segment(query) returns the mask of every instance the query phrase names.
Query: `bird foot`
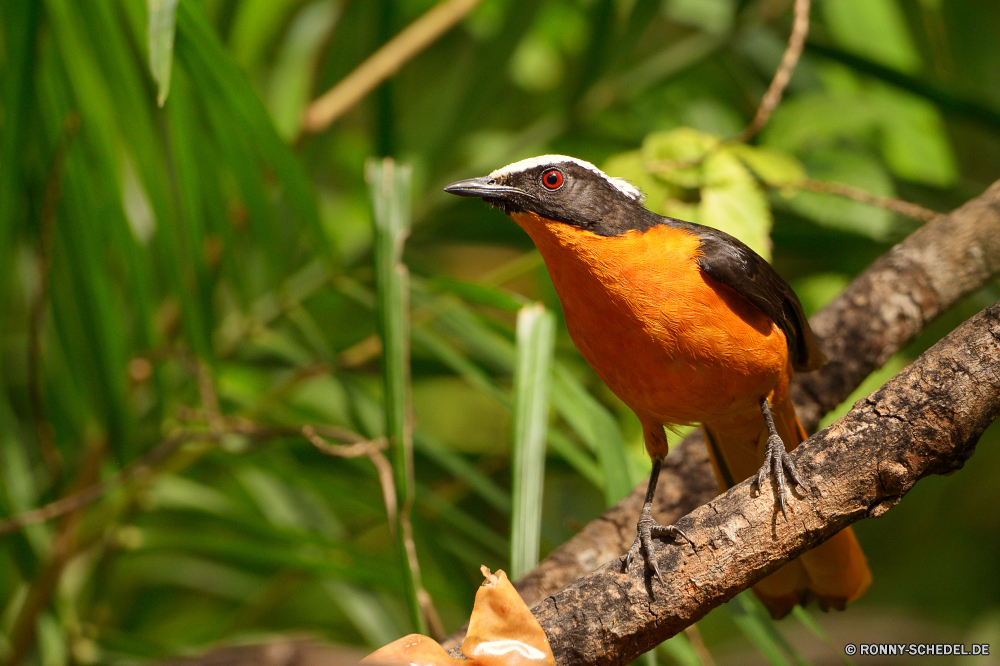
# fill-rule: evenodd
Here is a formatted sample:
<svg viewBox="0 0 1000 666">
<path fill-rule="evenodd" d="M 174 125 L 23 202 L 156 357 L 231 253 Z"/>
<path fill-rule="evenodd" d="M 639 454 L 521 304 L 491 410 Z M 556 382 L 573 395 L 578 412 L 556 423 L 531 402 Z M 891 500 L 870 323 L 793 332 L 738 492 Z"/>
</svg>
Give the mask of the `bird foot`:
<svg viewBox="0 0 1000 666">
<path fill-rule="evenodd" d="M 694 542 L 681 530 L 672 525 L 659 525 L 650 515 L 650 508 L 646 505 L 637 524 L 637 536 L 630 549 L 623 558 L 623 570 L 627 570 L 633 560 L 641 553 L 647 569 L 652 569 L 662 585 L 663 581 L 654 556 L 652 544 L 653 538 L 660 538 L 669 536 L 675 539 L 682 538 L 695 548 Z"/>
<path fill-rule="evenodd" d="M 755 491 L 758 495 L 767 478 L 773 477 L 777 485 L 779 502 L 782 514 L 787 519 L 787 501 L 789 493 L 785 480 L 785 471 L 797 487 L 808 493 L 811 489 L 801 478 L 780 437 L 776 433 L 770 435 L 766 443 L 765 460 L 754 479 L 753 486 Z"/>
</svg>

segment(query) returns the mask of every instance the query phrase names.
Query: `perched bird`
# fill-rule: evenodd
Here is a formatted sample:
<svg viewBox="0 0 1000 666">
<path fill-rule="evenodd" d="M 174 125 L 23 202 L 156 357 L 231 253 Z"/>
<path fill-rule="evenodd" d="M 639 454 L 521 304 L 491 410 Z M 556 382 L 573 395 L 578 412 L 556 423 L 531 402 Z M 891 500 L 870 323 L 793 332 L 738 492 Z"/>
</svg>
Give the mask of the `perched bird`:
<svg viewBox="0 0 1000 666">
<path fill-rule="evenodd" d="M 716 229 L 655 214 L 644 207 L 640 189 L 622 179 L 610 177 L 591 163 L 563 155 L 546 155 L 512 163 L 485 176 L 452 183 L 444 191 L 461 196 L 478 197 L 507 214 L 526 231 L 540 251 L 562 305 L 567 328 L 578 349 L 600 378 L 639 418 L 653 468 L 634 543 L 624 560 L 626 567 L 640 551 L 659 578 L 651 538 L 665 536 L 688 538 L 676 527 L 658 525 L 649 514 L 660 468 L 668 450 L 664 426 L 701 423 L 718 481 L 723 490 L 753 475 L 758 490 L 773 477 L 782 513 L 786 511 L 789 481 L 808 491 L 787 452 L 807 438 L 788 395 L 793 372 L 818 369 L 824 362 L 795 293 L 773 268 L 743 242 Z M 795 606 L 816 597 L 822 606 L 841 609 L 865 590 L 871 579 L 865 557 L 849 527 L 755 585 L 755 591 L 777 618 Z"/>
</svg>

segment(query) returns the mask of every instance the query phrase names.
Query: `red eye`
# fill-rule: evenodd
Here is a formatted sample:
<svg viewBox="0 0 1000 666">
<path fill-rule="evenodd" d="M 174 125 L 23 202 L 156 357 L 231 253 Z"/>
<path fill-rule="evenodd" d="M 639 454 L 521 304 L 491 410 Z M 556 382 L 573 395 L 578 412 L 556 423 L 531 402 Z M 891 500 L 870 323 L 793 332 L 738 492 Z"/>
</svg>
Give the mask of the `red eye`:
<svg viewBox="0 0 1000 666">
<path fill-rule="evenodd" d="M 543 173 L 541 181 L 545 188 L 552 190 L 557 190 L 564 184 L 564 177 L 561 171 L 553 168 Z"/>
</svg>

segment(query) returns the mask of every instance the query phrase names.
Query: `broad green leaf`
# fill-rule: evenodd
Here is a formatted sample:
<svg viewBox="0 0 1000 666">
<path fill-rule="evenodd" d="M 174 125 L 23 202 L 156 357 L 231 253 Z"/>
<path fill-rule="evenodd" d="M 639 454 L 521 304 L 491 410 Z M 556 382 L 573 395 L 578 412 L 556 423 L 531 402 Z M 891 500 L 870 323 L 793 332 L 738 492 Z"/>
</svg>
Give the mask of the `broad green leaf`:
<svg viewBox="0 0 1000 666">
<path fill-rule="evenodd" d="M 921 69 L 921 58 L 913 42 L 906 19 L 898 0 L 823 0 L 820 5 L 823 17 L 833 39 L 842 47 L 855 54 L 906 73 L 915 73 Z"/>
<path fill-rule="evenodd" d="M 709 154 L 704 163 L 704 182 L 701 188 L 701 202 L 697 205 L 699 223 L 719 229 L 740 239 L 767 260 L 771 255 L 770 231 L 773 223 L 767 198 L 744 165 L 733 155 L 723 151 Z"/>
<path fill-rule="evenodd" d="M 148 19 L 147 35 L 149 55 L 149 66 L 154 80 L 158 87 L 157 102 L 159 106 L 163 106 L 169 93 L 173 55 L 173 49 L 176 20 L 176 9 L 178 0 L 146 0 Z"/>
<path fill-rule="evenodd" d="M 531 31 L 522 39 L 510 60 L 509 73 L 512 80 L 520 87 L 529 91 L 548 91 L 559 85 L 564 76 L 563 59 L 554 45 L 542 35 Z"/>
<path fill-rule="evenodd" d="M 511 575 L 515 580 L 538 564 L 539 553 L 546 433 L 548 429 L 549 404 L 555 336 L 555 316 L 540 304 L 523 307 L 518 314 L 517 327 L 517 360 L 514 377 L 513 433 L 512 460 Z"/>
<path fill-rule="evenodd" d="M 882 154 L 892 172 L 900 178 L 938 187 L 946 187 L 954 184 L 958 177 L 956 162 L 942 117 L 934 105 L 925 99 L 893 87 L 879 85 L 874 87 L 869 94 L 869 101 L 877 110 L 879 121 L 879 136 Z"/>
<path fill-rule="evenodd" d="M 894 227 L 894 215 L 888 210 L 833 194 L 800 191 L 793 194 L 789 192 L 785 202 L 792 210 L 827 227 L 857 234 L 879 240 L 887 238 Z M 877 159 L 862 152 L 840 148 L 829 148 L 811 152 L 806 162 L 810 175 L 817 180 L 854 186 L 880 196 L 893 196 L 894 188 L 891 179 Z"/>
<path fill-rule="evenodd" d="M 690 128 L 679 128 L 671 131 L 650 134 L 644 139 L 641 151 L 645 169 L 651 169 L 657 177 L 667 183 L 684 188 L 698 188 L 704 183 L 704 176 L 700 163 L 719 143 L 719 138 Z"/>
<path fill-rule="evenodd" d="M 667 0 L 664 4 L 664 9 L 668 17 L 674 21 L 699 28 L 708 34 L 721 35 L 730 31 L 734 22 L 737 8 L 734 0 Z"/>
<path fill-rule="evenodd" d="M 689 128 L 678 128 L 674 130 L 647 135 L 641 150 L 620 154 L 607 160 L 606 167 L 612 175 L 623 177 L 640 186 L 647 195 L 645 205 L 654 212 L 718 228 L 739 238 L 764 257 L 770 257 L 770 232 L 772 221 L 768 201 L 754 177 L 737 155 L 739 150 L 720 146 L 720 140 L 715 136 Z M 757 153 L 749 148 L 741 150 L 771 177 L 794 170 L 794 164 L 766 152 Z M 697 192 L 697 202 L 688 201 L 691 189 Z"/>
<path fill-rule="evenodd" d="M 866 102 L 862 94 L 836 95 L 825 93 L 806 93 L 786 100 L 778 107 L 761 136 L 761 142 L 767 147 L 778 152 L 805 156 L 810 150 L 836 143 L 837 139 L 850 138 L 862 141 L 872 135 L 878 115 L 878 110 Z"/>
<path fill-rule="evenodd" d="M 614 177 L 620 177 L 637 186 L 641 189 L 644 195 L 644 205 L 649 209 L 655 212 L 662 212 L 667 197 L 672 195 L 673 189 L 655 176 L 646 169 L 642 151 L 634 150 L 612 156 L 603 162 L 603 171 Z"/>
<path fill-rule="evenodd" d="M 726 149 L 735 155 L 764 183 L 772 187 L 781 187 L 794 184 L 803 179 L 806 175 L 803 165 L 795 158 L 787 154 L 772 150 L 741 143 L 736 143 Z"/>
</svg>

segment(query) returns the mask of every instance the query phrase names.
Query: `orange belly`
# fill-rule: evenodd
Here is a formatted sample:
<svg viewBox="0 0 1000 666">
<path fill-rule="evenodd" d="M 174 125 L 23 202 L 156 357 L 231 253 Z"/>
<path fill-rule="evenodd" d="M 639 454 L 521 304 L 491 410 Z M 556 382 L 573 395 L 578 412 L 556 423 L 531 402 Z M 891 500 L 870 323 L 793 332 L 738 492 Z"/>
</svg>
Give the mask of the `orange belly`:
<svg viewBox="0 0 1000 666">
<path fill-rule="evenodd" d="M 566 224 L 547 220 L 532 213 L 515 213 L 512 217 L 531 236 L 542 255 L 561 302 L 569 332 L 581 353 L 609 388 L 645 422 L 676 424 L 717 421 L 751 410 L 759 416 L 758 399 L 769 394 L 787 371 L 788 353 L 784 334 L 770 319 L 729 288 L 704 274 L 697 263 L 699 240 L 694 234 L 664 225 L 609 238 Z"/>
</svg>

